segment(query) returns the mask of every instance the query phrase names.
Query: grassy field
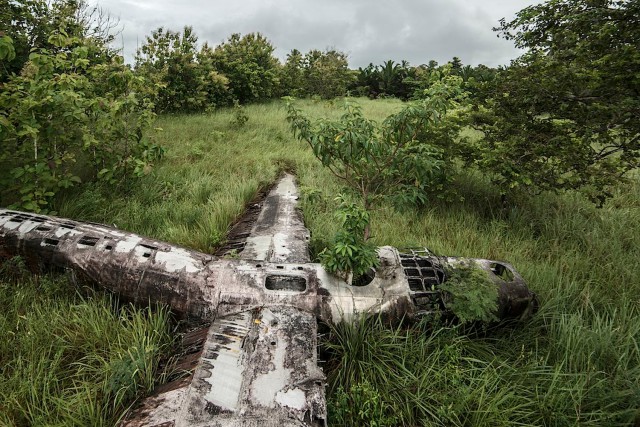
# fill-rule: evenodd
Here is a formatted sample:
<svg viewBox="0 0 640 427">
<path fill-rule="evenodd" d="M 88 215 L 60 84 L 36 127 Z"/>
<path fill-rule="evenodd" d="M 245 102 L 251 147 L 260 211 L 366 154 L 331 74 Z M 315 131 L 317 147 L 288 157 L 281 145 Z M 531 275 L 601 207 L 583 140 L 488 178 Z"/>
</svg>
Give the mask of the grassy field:
<svg viewBox="0 0 640 427">
<path fill-rule="evenodd" d="M 435 199 L 424 208 L 400 211 L 384 205 L 372 215 L 372 235 L 376 245 L 425 246 L 440 254 L 500 259 L 513 263 L 541 299 L 541 310 L 531 321 L 494 330 L 467 332 L 428 321 L 409 330 L 393 330 L 365 322 L 335 328 L 326 347 L 333 356 L 326 366 L 330 381 L 330 425 L 407 425 L 444 426 L 587 426 L 640 425 L 640 182 L 621 185 L 603 208 L 597 209 L 577 194 L 551 195 L 514 199 L 509 207 L 503 207 L 499 194 L 484 177 L 467 170 L 454 182 L 463 201 L 447 202 Z M 232 109 L 209 115 L 161 116 L 149 137 L 162 144 L 168 153 L 149 175 L 118 190 L 97 184 L 62 196 L 55 204 L 60 216 L 100 222 L 208 252 L 222 244 L 229 226 L 258 191 L 273 181 L 282 170 L 295 171 L 303 191 L 303 209 L 315 251 L 327 244 L 335 232 L 334 198 L 342 187 L 313 157 L 305 145 L 292 139 L 281 103 L 245 107 L 250 120 L 242 128 L 235 125 Z M 5 278 L 0 289 L 1 304 L 0 329 L 5 337 L 0 348 L 0 425 L 111 425 L 134 399 L 150 388 L 159 355 L 171 345 L 171 325 L 166 312 L 121 307 L 107 296 L 76 291 L 67 279 Z M 402 105 L 394 100 L 362 101 L 366 114 L 380 120 Z M 339 114 L 332 103 L 304 101 L 302 107 L 314 117 Z"/>
</svg>

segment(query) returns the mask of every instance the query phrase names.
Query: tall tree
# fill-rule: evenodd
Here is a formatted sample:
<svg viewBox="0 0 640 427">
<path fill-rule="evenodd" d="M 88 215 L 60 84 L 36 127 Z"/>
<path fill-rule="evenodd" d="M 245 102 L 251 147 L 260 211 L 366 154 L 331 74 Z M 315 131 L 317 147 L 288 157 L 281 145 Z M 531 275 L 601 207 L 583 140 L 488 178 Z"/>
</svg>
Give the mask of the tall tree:
<svg viewBox="0 0 640 427">
<path fill-rule="evenodd" d="M 211 54 L 211 59 L 215 68 L 229 79 L 229 88 L 235 98 L 242 103 L 270 98 L 277 92 L 279 84 L 278 76 L 280 64 L 277 58 L 273 56 L 274 48 L 267 38 L 259 33 L 250 33 L 243 36 L 239 34 L 234 34 L 226 41 L 216 47 Z"/>
<path fill-rule="evenodd" d="M 609 187 L 616 183 L 629 171 L 640 166 L 640 50 L 640 2 L 616 0 L 552 0 L 543 4 L 525 8 L 510 22 L 502 21 L 498 30 L 518 47 L 529 50 L 498 77 L 488 104 L 490 114 L 478 117 L 478 122 L 486 137 L 480 148 L 482 153 L 477 163 L 485 169 L 497 174 L 497 181 L 507 187 L 527 187 L 537 190 L 583 188 L 592 199 L 603 202 L 609 194 Z"/>
<path fill-rule="evenodd" d="M 197 43 L 198 39 L 191 27 L 186 26 L 181 33 L 165 29 L 161 27 L 153 31 L 138 51 L 136 57 L 136 71 L 153 83 L 154 87 L 148 88 L 154 96 L 157 112 L 186 112 L 201 111 L 220 105 L 229 104 L 229 98 L 226 88 L 228 82 L 226 77 L 215 72 L 210 59 L 210 50 L 206 44 L 199 53 Z"/>
<path fill-rule="evenodd" d="M 287 58 L 281 72 L 280 82 L 282 93 L 291 96 L 297 97 L 304 96 L 305 92 L 304 69 L 304 56 L 299 50 L 293 49 L 287 56 Z"/>
<path fill-rule="evenodd" d="M 327 99 L 345 95 L 348 86 L 351 80 L 351 74 L 348 68 L 347 54 L 332 49 L 323 52 L 318 50 L 311 50 L 305 56 L 305 77 L 307 90 L 307 94 L 312 95 L 317 95 Z"/>
</svg>

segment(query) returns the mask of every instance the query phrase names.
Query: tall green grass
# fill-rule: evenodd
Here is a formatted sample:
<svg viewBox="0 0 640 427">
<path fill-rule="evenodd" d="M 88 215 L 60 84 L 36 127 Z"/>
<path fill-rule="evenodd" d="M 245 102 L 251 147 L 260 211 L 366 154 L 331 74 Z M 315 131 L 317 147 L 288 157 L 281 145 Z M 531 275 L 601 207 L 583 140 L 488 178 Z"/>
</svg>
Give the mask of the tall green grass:
<svg viewBox="0 0 640 427">
<path fill-rule="evenodd" d="M 540 297 L 541 311 L 530 321 L 480 333 L 447 328 L 435 323 L 405 330 L 365 322 L 335 327 L 327 344 L 331 357 L 326 367 L 330 382 L 330 423 L 394 425 L 457 426 L 527 425 L 532 426 L 614 426 L 639 424 L 640 394 L 640 262 L 640 183 L 621 184 L 611 200 L 599 210 L 577 193 L 514 198 L 505 206 L 486 177 L 467 170 L 453 183 L 464 200 L 444 201 L 436 197 L 421 208 L 398 211 L 384 204 L 372 213 L 372 237 L 375 243 L 397 246 L 426 246 L 441 254 L 499 259 L 511 262 Z M 283 169 L 296 173 L 303 193 L 302 206 L 315 252 L 328 244 L 336 230 L 334 197 L 344 189 L 313 157 L 305 145 L 292 139 L 281 103 L 245 107 L 250 120 L 242 128 L 234 124 L 232 109 L 206 115 L 160 116 L 150 137 L 164 146 L 168 155 L 145 177 L 115 189 L 97 184 L 59 199 L 55 208 L 62 216 L 114 224 L 121 228 L 209 252 L 222 243 L 230 225 L 259 190 L 269 185 Z M 0 414 L 12 402 L 49 401 L 41 398 L 10 394 L 11 390 L 29 388 L 17 380 L 11 385 L 0 385 Z M 117 418 L 121 409 L 98 402 L 103 393 L 85 391 L 85 412 L 110 413 L 107 424 Z M 398 101 L 362 101 L 365 113 L 379 120 L 402 105 Z M 340 115 L 337 103 L 303 101 L 303 109 L 315 117 Z M 33 396 L 73 393 L 43 380 Z M 60 380 L 76 391 L 88 387 L 104 387 L 104 381 L 77 383 L 63 376 Z M 90 303 L 76 296 L 54 303 L 67 308 Z M 1 331 L 13 331 L 20 316 L 0 321 Z M 22 298 L 18 286 L 3 288 L 12 298 Z M 25 418 L 0 419 L 8 424 L 33 424 Z M 33 330 L 58 330 L 35 322 Z M 134 360 L 123 349 L 115 359 Z M 59 363 L 54 350 L 46 363 Z M 33 311 L 53 302 L 34 303 Z M 39 413 L 33 404 L 23 413 Z M 88 355 L 78 350 L 76 362 Z M 114 325 L 98 327 L 114 333 Z M 17 364 L 8 354 L 3 362 Z M 44 371 L 37 363 L 30 369 Z M 144 317 L 153 323 L 154 313 Z M 116 307 L 114 317 L 123 317 Z"/>
<path fill-rule="evenodd" d="M 0 425 L 9 426 L 49 425 L 72 426 L 113 426 L 134 400 L 152 389 L 159 374 L 157 364 L 159 357 L 170 348 L 172 341 L 168 310 L 161 308 L 154 310 L 122 306 L 111 296 L 86 290 L 82 295 L 67 277 L 41 276 L 32 277 L 26 274 L 14 280 L 6 277 L 0 283 L 0 329 L 4 338 L 0 341 Z M 20 269 L 14 265 L 11 269 L 13 275 Z"/>
</svg>

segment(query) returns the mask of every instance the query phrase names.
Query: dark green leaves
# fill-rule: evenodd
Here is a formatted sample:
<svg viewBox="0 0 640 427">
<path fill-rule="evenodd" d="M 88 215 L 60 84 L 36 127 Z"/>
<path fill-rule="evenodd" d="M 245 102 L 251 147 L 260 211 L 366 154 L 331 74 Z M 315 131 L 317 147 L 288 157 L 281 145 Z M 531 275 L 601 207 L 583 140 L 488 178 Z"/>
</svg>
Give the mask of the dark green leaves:
<svg viewBox="0 0 640 427">
<path fill-rule="evenodd" d="M 145 85 L 120 61 L 109 58 L 107 54 L 89 59 L 93 41 L 81 42 L 76 38 L 60 33 L 50 34 L 49 41 L 65 52 L 54 53 L 45 49 L 35 50 L 19 75 L 12 76 L 4 85 L 0 97 L 0 162 L 5 172 L 0 174 L 2 204 L 38 212 L 50 210 L 51 199 L 61 190 L 72 187 L 81 181 L 80 177 L 104 179 L 114 184 L 134 175 L 145 173 L 159 151 L 141 140 L 142 131 L 148 126 L 153 116 L 149 104 L 135 94 Z"/>
<path fill-rule="evenodd" d="M 456 144 L 459 128 L 457 120 L 450 112 L 460 105 L 456 100 L 462 95 L 459 78 L 454 78 L 433 85 L 424 95 L 423 99 L 408 104 L 400 111 L 387 117 L 381 124 L 366 118 L 357 104 L 348 101 L 343 105 L 344 113 L 338 120 L 321 119 L 313 122 L 294 106 L 290 99 L 287 104 L 288 118 L 295 135 L 308 143 L 318 160 L 352 189 L 361 195 L 366 210 L 381 197 L 390 197 L 397 201 L 424 202 L 428 197 L 429 191 L 449 179 L 449 171 L 452 166 L 453 158 L 446 153 Z"/>
<path fill-rule="evenodd" d="M 484 170 L 493 173 L 497 182 L 504 188 L 528 188 L 535 191 L 581 189 L 593 200 L 602 203 L 610 194 L 611 187 L 619 182 L 625 174 L 640 165 L 640 122 L 636 119 L 640 113 L 640 21 L 640 7 L 637 1 L 619 1 L 555 0 L 521 10 L 513 21 L 501 23 L 500 30 L 504 36 L 529 51 L 499 75 L 484 109 L 479 110 L 477 124 L 487 138 L 478 146 L 480 153 L 475 162 Z"/>
<path fill-rule="evenodd" d="M 337 198 L 340 202 L 340 207 L 336 213 L 336 219 L 340 221 L 342 227 L 336 234 L 332 248 L 326 249 L 319 254 L 320 259 L 323 265 L 329 272 L 339 274 L 345 277 L 350 273 L 356 278 L 370 271 L 370 269 L 378 266 L 379 260 L 374 246 L 366 242 L 365 231 L 368 227 L 370 219 L 369 213 L 357 204 L 348 201 L 342 195 Z"/>
</svg>

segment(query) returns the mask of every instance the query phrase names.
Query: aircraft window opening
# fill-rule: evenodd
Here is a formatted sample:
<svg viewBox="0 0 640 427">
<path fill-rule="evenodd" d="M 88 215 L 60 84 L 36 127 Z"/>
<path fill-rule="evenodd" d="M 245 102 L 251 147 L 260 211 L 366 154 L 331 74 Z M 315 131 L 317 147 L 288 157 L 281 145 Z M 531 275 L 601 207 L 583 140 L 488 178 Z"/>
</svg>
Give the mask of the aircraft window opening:
<svg viewBox="0 0 640 427">
<path fill-rule="evenodd" d="M 409 269 L 405 269 L 405 273 L 409 276 L 420 276 L 419 270 L 417 269 L 411 268 L 407 268 Z"/>
<path fill-rule="evenodd" d="M 285 291 L 304 292 L 306 289 L 306 279 L 303 277 L 295 276 L 271 275 L 266 277 L 265 284 L 266 289 L 276 291 Z"/>
<path fill-rule="evenodd" d="M 401 263 L 403 267 L 412 267 L 416 266 L 416 262 L 412 259 L 401 259 Z"/>
<path fill-rule="evenodd" d="M 508 282 L 513 281 L 514 277 L 513 273 L 504 265 L 499 263 L 491 263 L 489 267 L 490 267 L 490 269 L 495 275 Z"/>
<path fill-rule="evenodd" d="M 417 259 L 416 262 L 419 267 L 433 267 L 433 265 L 430 261 L 423 259 Z"/>
<path fill-rule="evenodd" d="M 82 236 L 78 242 L 78 244 L 89 246 L 95 246 L 99 239 L 98 237 L 86 236 Z"/>
<path fill-rule="evenodd" d="M 416 278 L 409 278 L 408 280 L 409 286 L 412 291 L 423 291 L 424 289 L 421 280 Z"/>
<path fill-rule="evenodd" d="M 59 240 L 58 239 L 46 238 L 43 241 L 45 245 L 50 246 L 57 246 L 59 242 Z"/>
<path fill-rule="evenodd" d="M 421 273 L 423 277 L 435 277 L 436 275 L 434 270 L 430 268 L 422 268 L 421 271 Z"/>
<path fill-rule="evenodd" d="M 9 222 L 12 222 L 21 223 L 25 221 L 32 220 L 33 217 L 29 216 L 31 215 L 22 214 L 18 214 L 9 219 Z"/>
</svg>

